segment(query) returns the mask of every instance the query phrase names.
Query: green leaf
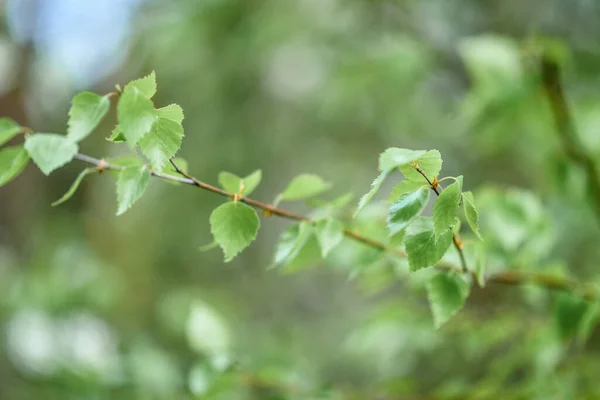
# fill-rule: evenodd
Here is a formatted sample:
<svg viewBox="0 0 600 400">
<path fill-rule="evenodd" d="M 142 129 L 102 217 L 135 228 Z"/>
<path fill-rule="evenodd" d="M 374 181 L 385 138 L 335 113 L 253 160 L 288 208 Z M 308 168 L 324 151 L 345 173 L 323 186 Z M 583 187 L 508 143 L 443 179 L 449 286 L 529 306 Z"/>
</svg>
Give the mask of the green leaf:
<svg viewBox="0 0 600 400">
<path fill-rule="evenodd" d="M 363 209 L 374 196 L 377 193 L 385 179 L 391 171 L 391 168 L 380 173 L 371 184 L 371 188 L 368 193 L 362 196 L 360 200 L 357 208 L 354 214 L 354 217 Z"/>
<path fill-rule="evenodd" d="M 379 171 L 383 172 L 384 171 L 405 165 L 409 164 L 423 156 L 427 152 L 423 150 L 413 150 L 398 148 L 387 148 L 384 152 L 380 154 L 379 161 Z"/>
<path fill-rule="evenodd" d="M 71 107 L 69 112 L 69 116 L 67 132 L 67 137 L 74 142 L 80 141 L 89 135 L 97 126 L 109 110 L 110 102 L 108 96 L 101 96 L 95 93 L 85 91 L 77 94 L 73 98 Z"/>
<path fill-rule="evenodd" d="M 476 208 L 474 204 L 474 200 L 472 192 L 468 191 L 462 193 L 462 197 L 463 207 L 466 219 L 469 225 L 478 238 L 482 239 L 480 234 L 479 227 L 479 216 Z"/>
<path fill-rule="evenodd" d="M 121 215 L 129 209 L 136 201 L 140 199 L 149 184 L 150 176 L 150 171 L 144 166 L 138 167 L 132 166 L 134 167 L 128 167 L 119 173 L 119 176 L 117 182 L 117 196 L 118 206 L 117 215 Z"/>
<path fill-rule="evenodd" d="M 579 332 L 587 312 L 589 308 L 589 304 L 580 296 L 569 293 L 560 293 L 558 296 L 556 305 L 555 316 L 556 327 L 560 337 L 563 341 L 569 339 Z"/>
<path fill-rule="evenodd" d="M 416 234 L 407 236 L 405 240 L 405 246 L 408 257 L 409 266 L 411 271 L 415 271 L 432 266 L 442 258 L 452 242 L 452 232 L 448 231 L 437 237 L 432 229 Z"/>
<path fill-rule="evenodd" d="M 128 83 L 125 87 L 124 91 L 131 90 L 134 88 L 138 91 L 147 99 L 151 99 L 156 92 L 156 80 L 155 73 L 153 70 L 150 74 L 145 77 L 134 80 Z"/>
<path fill-rule="evenodd" d="M 70 162 L 78 151 L 78 146 L 66 137 L 61 135 L 50 133 L 37 133 L 27 138 L 24 146 L 32 159 L 35 163 L 45 175 L 49 175 L 54 170 Z"/>
<path fill-rule="evenodd" d="M 260 221 L 256 212 L 254 209 L 240 202 L 229 202 L 220 206 L 213 211 L 210 217 L 210 221 L 211 231 L 215 239 L 222 249 L 224 253 L 226 262 L 231 261 L 234 257 L 251 243 L 255 239 L 260 225 Z"/>
<path fill-rule="evenodd" d="M 430 150 L 421 156 L 416 160 L 416 164 L 430 180 L 439 175 L 442 167 L 442 160 L 440 152 L 437 150 Z M 411 163 L 406 165 L 400 166 L 400 170 L 406 179 L 423 183 L 427 183 L 425 179 L 416 169 Z"/>
<path fill-rule="evenodd" d="M 16 136 L 21 132 L 21 126 L 11 119 L 7 118 L 0 118 L 0 146 L 6 143 Z"/>
<path fill-rule="evenodd" d="M 29 160 L 29 155 L 21 144 L 20 146 L 3 147 L 0 151 L 0 187 L 11 181 L 21 173 L 27 165 Z"/>
<path fill-rule="evenodd" d="M 144 165 L 143 160 L 139 156 L 135 155 L 124 155 L 115 157 L 107 159 L 110 164 L 111 164 L 123 167 L 140 167 Z M 121 171 L 116 171 L 119 173 Z"/>
<path fill-rule="evenodd" d="M 433 317 L 435 329 L 438 329 L 461 309 L 469 295 L 470 287 L 469 283 L 459 276 L 451 273 L 443 272 L 432 277 L 426 284 L 429 302 Z"/>
<path fill-rule="evenodd" d="M 460 203 L 462 187 L 462 176 L 459 176 L 456 181 L 451 184 L 444 189 L 436 200 L 433 209 L 433 221 L 436 235 L 440 235 L 451 228 L 455 224 L 458 207 Z"/>
<path fill-rule="evenodd" d="M 72 184 L 68 191 L 59 199 L 50 205 L 55 206 L 62 204 L 73 196 L 86 175 L 93 173 L 97 171 L 95 168 L 86 168 L 80 173 Z"/>
<path fill-rule="evenodd" d="M 234 193 L 238 193 L 243 184 L 242 196 L 247 196 L 251 194 L 256 188 L 260 182 L 262 177 L 262 173 L 261 170 L 257 170 L 243 179 L 234 174 L 225 171 L 220 173 L 218 177 L 219 183 L 223 189 L 229 192 Z"/>
<path fill-rule="evenodd" d="M 326 182 L 319 176 L 312 174 L 302 174 L 297 176 L 291 181 L 283 192 L 279 197 L 280 200 L 296 200 L 303 199 L 315 196 L 327 190 L 331 187 L 330 183 Z"/>
<path fill-rule="evenodd" d="M 279 239 L 275 253 L 274 264 L 291 263 L 296 257 L 312 235 L 313 231 L 313 227 L 307 222 L 304 221 L 297 224 L 289 226 L 286 230 L 283 231 Z"/>
<path fill-rule="evenodd" d="M 329 218 L 318 221 L 315 227 L 316 236 L 321 250 L 322 257 L 325 258 L 329 253 L 332 250 L 341 242 L 344 236 L 344 227 L 341 222 L 332 218 Z"/>
<path fill-rule="evenodd" d="M 121 143 L 126 142 L 126 139 L 119 125 L 116 125 L 113 130 L 110 136 L 106 138 L 106 140 L 115 143 Z"/>
<path fill-rule="evenodd" d="M 262 177 L 262 170 L 257 170 L 252 173 L 244 178 L 243 179 L 244 189 L 242 192 L 242 196 L 249 196 L 257 187 L 261 181 Z"/>
<path fill-rule="evenodd" d="M 184 118 L 183 110 L 179 105 L 175 104 L 170 104 L 170 105 L 157 109 L 157 113 L 159 118 L 165 118 L 173 121 L 181 125 Z"/>
<path fill-rule="evenodd" d="M 399 183 L 400 184 L 395 185 L 391 192 L 386 201 L 389 203 L 395 202 L 401 195 L 405 193 L 412 192 L 419 189 L 424 186 L 423 182 L 416 182 L 405 179 Z"/>
<path fill-rule="evenodd" d="M 139 141 L 139 145 L 143 153 L 148 159 L 155 170 L 161 172 L 167 163 L 169 163 L 169 159 L 175 155 L 180 148 L 184 134 L 183 127 L 178 123 L 170 119 L 159 117 L 152 126 L 151 131 L 147 134 Z"/>
<path fill-rule="evenodd" d="M 412 192 L 406 193 L 400 196 L 398 200 L 391 205 L 387 219 L 387 226 L 389 230 L 389 235 L 392 236 L 406 228 L 424 209 L 429 199 L 429 188 L 422 188 Z"/>
<path fill-rule="evenodd" d="M 135 147 L 144 136 L 150 132 L 154 123 L 157 119 L 157 113 L 152 103 L 148 98 L 144 96 L 143 92 L 132 86 L 133 87 L 126 87 L 119 100 L 117 108 L 117 114 L 119 123 L 119 127 L 122 131 L 128 143 L 131 148 Z"/>
</svg>

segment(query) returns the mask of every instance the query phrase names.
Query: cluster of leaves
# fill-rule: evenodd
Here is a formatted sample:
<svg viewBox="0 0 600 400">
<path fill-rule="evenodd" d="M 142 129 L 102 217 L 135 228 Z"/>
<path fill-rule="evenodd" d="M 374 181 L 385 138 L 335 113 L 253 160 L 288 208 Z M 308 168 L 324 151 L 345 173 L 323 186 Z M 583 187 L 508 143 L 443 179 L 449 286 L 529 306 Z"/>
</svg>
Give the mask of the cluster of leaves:
<svg viewBox="0 0 600 400">
<path fill-rule="evenodd" d="M 181 146 L 184 135 L 182 108 L 175 104 L 156 109 L 151 99 L 156 94 L 156 81 L 153 73 L 145 77 L 128 83 L 123 90 L 104 96 L 89 92 L 78 93 L 72 100 L 66 135 L 34 132 L 6 118 L 0 119 L 0 145 L 4 145 L 20 134 L 25 134 L 24 144 L 3 147 L 0 151 L 0 186 L 8 183 L 22 172 L 31 159 L 46 176 L 76 158 L 86 161 L 86 156 L 78 155 L 78 143 L 90 135 L 108 113 L 111 95 L 118 97 L 117 112 L 118 122 L 107 140 L 114 143 L 125 143 L 134 155 L 103 161 L 80 172 L 68 191 L 52 205 L 57 205 L 69 199 L 87 175 L 110 168 L 116 173 L 117 215 L 123 214 L 143 195 L 153 174 L 168 179 L 179 170 L 187 171 L 187 163 L 181 159 L 173 159 Z M 461 309 L 469 293 L 473 278 L 484 284 L 483 262 L 477 262 L 465 271 L 466 265 L 439 264 L 454 242 L 461 252 L 463 244 L 458 235 L 462 220 L 466 221 L 476 237 L 480 239 L 479 220 L 472 193 L 463 189 L 463 176 L 438 179 L 442 166 L 442 158 L 438 150 L 413 150 L 390 147 L 379 156 L 379 172 L 370 189 L 360 200 L 353 217 L 358 215 L 377 194 L 385 180 L 398 170 L 404 178 L 393 189 L 388 197 L 389 209 L 387 217 L 387 247 L 397 253 L 406 252 L 410 273 L 438 265 L 438 270 L 430 276 L 425 286 L 427 291 L 435 326 L 440 327 Z M 301 174 L 293 179 L 274 200 L 274 207 L 285 201 L 308 200 L 316 209 L 310 216 L 291 225 L 282 233 L 275 252 L 274 265 L 284 266 L 286 271 L 293 271 L 321 257 L 325 258 L 342 243 L 345 236 L 353 236 L 352 221 L 344 220 L 337 211 L 347 205 L 351 199 L 347 194 L 329 202 L 314 198 L 331 188 L 331 184 L 314 174 Z M 215 209 L 209 218 L 210 226 L 216 244 L 222 248 L 226 261 L 230 261 L 254 240 L 260 227 L 260 218 L 256 211 L 243 201 L 261 184 L 262 172 L 258 170 L 242 178 L 230 172 L 220 172 L 218 181 L 223 190 L 228 193 L 229 200 Z M 430 216 L 422 216 L 427 208 L 432 192 L 437 195 Z M 580 308 L 577 302 L 562 301 L 560 309 Z M 442 181 L 450 181 L 443 190 Z"/>
</svg>

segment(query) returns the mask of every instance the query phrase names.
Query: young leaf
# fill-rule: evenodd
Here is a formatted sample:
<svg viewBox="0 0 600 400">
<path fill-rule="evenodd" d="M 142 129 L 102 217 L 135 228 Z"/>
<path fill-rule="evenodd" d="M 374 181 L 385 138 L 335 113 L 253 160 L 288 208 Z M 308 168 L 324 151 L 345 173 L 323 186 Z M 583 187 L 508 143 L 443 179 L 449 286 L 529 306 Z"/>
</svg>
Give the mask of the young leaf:
<svg viewBox="0 0 600 400">
<path fill-rule="evenodd" d="M 153 168 L 160 172 L 162 171 L 165 165 L 169 163 L 169 159 L 175 155 L 180 148 L 184 134 L 182 125 L 170 119 L 158 117 L 152 126 L 151 131 L 139 140 L 139 145 L 143 153 L 149 160 Z"/>
<path fill-rule="evenodd" d="M 389 230 L 389 235 L 392 236 L 406 228 L 412 221 L 412 220 L 420 214 L 426 206 L 429 199 L 429 188 L 422 188 L 412 192 L 406 193 L 400 196 L 398 200 L 391 205 L 387 219 L 387 226 Z"/>
<path fill-rule="evenodd" d="M 301 223 L 289 226 L 286 230 L 283 231 L 279 239 L 275 253 L 274 263 L 275 265 L 291 262 L 297 255 L 312 234 L 312 227 L 306 222 L 301 222 Z"/>
<path fill-rule="evenodd" d="M 234 174 L 224 171 L 219 173 L 218 179 L 220 184 L 223 189 L 229 192 L 234 193 L 239 193 L 243 184 L 242 196 L 247 196 L 251 194 L 256 188 L 260 182 L 262 177 L 262 173 L 261 170 L 257 170 L 243 179 Z"/>
<path fill-rule="evenodd" d="M 430 180 L 439 175 L 442 167 L 442 160 L 440 152 L 437 150 L 429 150 L 415 161 L 417 165 Z M 400 170 L 406 179 L 423 183 L 427 183 L 424 178 L 416 169 L 412 164 L 408 164 L 400 166 Z"/>
<path fill-rule="evenodd" d="M 26 151 L 22 145 L 18 146 L 5 147 L 0 150 L 0 187 L 11 181 L 21 173 L 27 165 L 29 160 L 29 157 Z"/>
<path fill-rule="evenodd" d="M 405 246 L 408 258 L 409 265 L 412 272 L 428 267 L 432 266 L 441 259 L 451 244 L 453 236 L 451 230 L 446 232 L 437 237 L 432 229 L 417 234 L 408 236 L 405 240 Z"/>
<path fill-rule="evenodd" d="M 387 148 L 384 152 L 380 154 L 379 161 L 379 171 L 383 172 L 384 171 L 405 165 L 409 164 L 418 159 L 427 152 L 423 150 L 413 150 L 398 148 Z"/>
<path fill-rule="evenodd" d="M 477 210 L 475 206 L 472 192 L 468 191 L 462 193 L 462 199 L 465 216 L 468 223 L 471 228 L 480 240 L 481 236 L 479 230 L 479 218 Z"/>
<path fill-rule="evenodd" d="M 54 206 L 60 205 L 72 197 L 78 188 L 82 181 L 85 176 L 92 173 L 98 171 L 94 168 L 86 168 L 80 173 L 72 184 L 68 191 L 59 199 L 50 205 Z"/>
<path fill-rule="evenodd" d="M 70 162 L 78 151 L 78 146 L 65 136 L 51 133 L 37 133 L 27 138 L 24 146 L 32 159 L 35 163 L 45 175 L 49 175 L 54 170 Z"/>
<path fill-rule="evenodd" d="M 357 208 L 354 214 L 354 217 L 364 208 L 377 192 L 387 176 L 391 172 L 391 168 L 380 173 L 371 184 L 371 188 L 368 193 L 362 196 L 360 200 Z"/>
<path fill-rule="evenodd" d="M 215 239 L 222 249 L 224 253 L 226 262 L 230 261 L 253 241 L 257 234 L 260 224 L 258 216 L 254 209 L 240 202 L 229 202 L 220 206 L 213 211 L 210 217 L 210 221 L 211 231 Z"/>
<path fill-rule="evenodd" d="M 460 203 L 462 187 L 462 176 L 459 176 L 456 181 L 445 188 L 440 194 L 433 207 L 433 220 L 435 232 L 437 236 L 448 230 L 455 224 L 457 211 L 458 207 Z"/>
<path fill-rule="evenodd" d="M 157 113 L 159 118 L 165 118 L 173 121 L 181 125 L 184 118 L 183 110 L 179 105 L 175 104 L 170 104 L 170 105 L 157 109 Z"/>
<path fill-rule="evenodd" d="M 7 118 L 0 118 L 0 146 L 6 143 L 16 136 L 21 132 L 21 128 L 16 122 L 11 119 Z"/>
<path fill-rule="evenodd" d="M 119 125 L 116 125 L 113 129 L 110 136 L 106 138 L 104 138 L 108 141 L 115 143 L 122 143 L 127 141 Z"/>
<path fill-rule="evenodd" d="M 150 99 L 153 97 L 156 92 L 156 80 L 155 73 L 153 70 L 150 74 L 142 78 L 137 79 L 130 82 L 126 85 L 124 91 L 130 90 L 133 88 L 137 89 L 145 98 Z"/>
<path fill-rule="evenodd" d="M 117 215 L 121 215 L 129 209 L 143 194 L 148 185 L 150 178 L 150 171 L 144 166 L 140 167 L 128 167 L 119 173 L 119 176 L 117 182 L 117 196 L 118 206 Z"/>
<path fill-rule="evenodd" d="M 121 96 L 117 108 L 117 113 L 120 129 L 123 133 L 130 147 L 135 147 L 141 138 L 148 134 L 157 118 L 157 114 L 152 102 L 139 90 L 134 86 L 128 85 Z"/>
<path fill-rule="evenodd" d="M 319 176 L 312 174 L 302 174 L 297 176 L 291 181 L 283 192 L 279 197 L 282 200 L 296 200 L 303 199 L 315 196 L 327 190 L 331 187 L 330 183 L 326 182 Z"/>
<path fill-rule="evenodd" d="M 344 230 L 343 224 L 339 221 L 332 218 L 329 218 L 318 221 L 315 227 L 316 234 L 321 250 L 322 257 L 326 258 L 330 251 L 334 249 L 342 240 L 344 236 L 343 230 Z"/>
<path fill-rule="evenodd" d="M 432 312 L 435 328 L 438 329 L 461 309 L 469 295 L 470 287 L 469 283 L 458 275 L 445 272 L 434 275 L 427 283 L 426 287 L 431 310 Z"/>
<path fill-rule="evenodd" d="M 67 137 L 74 142 L 79 142 L 90 134 L 96 127 L 109 110 L 110 104 L 108 97 L 99 95 L 91 92 L 81 92 L 74 96 L 71 107 L 69 112 L 69 116 L 67 132 Z"/>
<path fill-rule="evenodd" d="M 386 201 L 389 203 L 395 202 L 399 197 L 405 193 L 412 192 L 419 189 L 424 186 L 423 182 L 418 182 L 412 181 L 405 179 L 398 184 L 394 186 L 391 192 Z"/>
<path fill-rule="evenodd" d="M 258 186 L 262 179 L 262 170 L 257 170 L 252 173 L 244 178 L 243 179 L 244 189 L 242 192 L 242 196 L 249 196 Z"/>
</svg>

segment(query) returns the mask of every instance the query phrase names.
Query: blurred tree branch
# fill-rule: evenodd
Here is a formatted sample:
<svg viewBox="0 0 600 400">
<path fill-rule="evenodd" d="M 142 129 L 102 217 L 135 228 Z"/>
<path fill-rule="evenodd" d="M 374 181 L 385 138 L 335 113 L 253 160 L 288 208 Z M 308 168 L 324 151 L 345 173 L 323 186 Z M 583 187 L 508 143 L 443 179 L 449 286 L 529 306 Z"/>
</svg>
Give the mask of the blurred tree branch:
<svg viewBox="0 0 600 400">
<path fill-rule="evenodd" d="M 578 137 L 573 119 L 565 96 L 560 73 L 560 67 L 558 63 L 547 54 L 543 54 L 540 60 L 540 64 L 541 82 L 549 101 L 556 126 L 556 130 L 562 144 L 565 153 L 572 161 L 583 169 L 586 175 L 588 189 L 598 221 L 600 222 L 600 172 L 596 163 L 592 156 L 586 151 L 585 147 Z"/>
</svg>

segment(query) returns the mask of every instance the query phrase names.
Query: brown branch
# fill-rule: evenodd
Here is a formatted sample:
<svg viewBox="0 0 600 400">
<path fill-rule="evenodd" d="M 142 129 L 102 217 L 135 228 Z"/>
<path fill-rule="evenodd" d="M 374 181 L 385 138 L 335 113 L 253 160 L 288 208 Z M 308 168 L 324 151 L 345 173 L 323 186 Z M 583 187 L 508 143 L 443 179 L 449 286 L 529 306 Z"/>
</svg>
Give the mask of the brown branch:
<svg viewBox="0 0 600 400">
<path fill-rule="evenodd" d="M 459 254 L 461 265 L 461 272 L 465 272 L 468 271 L 466 260 L 463 250 L 464 245 L 462 240 L 457 233 L 453 233 L 453 243 Z M 434 182 L 430 180 L 421 168 L 417 167 L 416 170 L 419 173 L 425 178 L 428 183 L 430 187 L 435 193 L 438 198 L 441 193 L 442 189 L 437 180 L 437 178 L 434 178 Z"/>
<path fill-rule="evenodd" d="M 576 281 L 534 272 L 508 271 L 489 276 L 485 281 L 489 283 L 512 285 L 521 285 L 531 283 L 552 290 L 579 293 L 589 300 L 599 298 L 593 287 L 586 286 Z M 231 199 L 237 195 L 200 181 L 184 171 L 171 161 L 175 169 L 182 177 L 151 171 L 152 176 L 198 187 Z M 303 221 L 313 224 L 313 220 L 246 197 L 240 197 L 239 201 L 264 211 L 268 214 L 276 215 L 285 218 L 298 221 Z M 390 247 L 383 243 L 366 237 L 357 232 L 344 229 L 344 235 L 354 240 L 382 251 L 388 251 L 397 256 L 406 257 L 406 253 L 394 248 Z M 76 154 L 75 159 L 97 167 L 101 170 L 109 170 L 122 171 L 123 167 L 109 163 L 102 159 L 95 158 L 82 154 Z M 455 265 L 441 261 L 436 267 L 443 270 L 457 270 Z M 434 184 L 436 193 L 439 194 L 438 187 Z M 461 256 L 463 249 L 459 249 Z"/>
<path fill-rule="evenodd" d="M 565 153 L 572 161 L 583 169 L 586 175 L 588 189 L 593 201 L 594 210 L 599 222 L 600 220 L 600 172 L 596 163 L 591 155 L 586 151 L 585 147 L 578 137 L 573 119 L 565 96 L 560 73 L 560 68 L 557 62 L 553 60 L 546 54 L 541 56 L 540 66 L 541 82 L 550 104 L 552 113 L 554 117 L 556 128 Z"/>
</svg>

